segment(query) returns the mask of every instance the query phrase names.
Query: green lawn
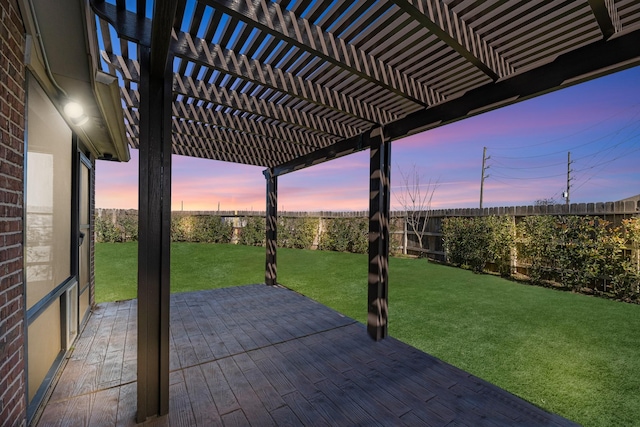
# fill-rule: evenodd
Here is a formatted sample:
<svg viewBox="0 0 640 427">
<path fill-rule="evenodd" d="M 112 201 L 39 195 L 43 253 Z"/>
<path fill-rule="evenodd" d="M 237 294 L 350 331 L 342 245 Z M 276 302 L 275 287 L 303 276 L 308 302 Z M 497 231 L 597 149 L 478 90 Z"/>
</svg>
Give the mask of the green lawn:
<svg viewBox="0 0 640 427">
<path fill-rule="evenodd" d="M 489 381 L 537 405 L 587 426 L 640 425 L 640 306 L 519 284 L 495 277 L 429 263 L 424 260 L 392 258 L 390 262 L 390 318 L 389 331 L 391 335 Z M 312 251 L 278 249 L 278 282 L 362 322 L 366 320 L 367 255 Z M 263 282 L 265 249 L 257 247 L 181 243 L 172 245 L 172 292 L 178 292 Z M 137 244 L 103 244 L 96 247 L 96 297 L 98 302 L 135 298 Z"/>
</svg>

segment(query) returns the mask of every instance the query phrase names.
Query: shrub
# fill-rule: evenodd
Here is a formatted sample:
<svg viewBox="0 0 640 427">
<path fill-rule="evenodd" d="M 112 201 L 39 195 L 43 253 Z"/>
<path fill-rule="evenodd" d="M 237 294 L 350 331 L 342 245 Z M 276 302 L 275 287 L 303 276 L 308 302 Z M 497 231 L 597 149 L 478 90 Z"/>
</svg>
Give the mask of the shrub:
<svg viewBox="0 0 640 427">
<path fill-rule="evenodd" d="M 446 261 L 459 267 L 467 265 L 466 235 L 467 233 L 467 219 L 459 217 L 450 217 L 444 219 L 442 223 L 443 245 L 445 252 Z"/>
<path fill-rule="evenodd" d="M 530 264 L 528 274 L 532 281 L 538 284 L 548 280 L 553 280 L 576 291 L 581 291 L 585 288 L 589 288 L 593 291 L 624 299 L 637 299 L 639 292 L 639 277 L 637 261 L 634 263 L 625 245 L 637 246 L 637 229 L 639 223 L 637 218 L 623 220 L 623 227 L 612 227 L 609 222 L 596 217 L 558 216 L 536 216 L 524 218 L 518 226 L 518 254 Z"/>
<path fill-rule="evenodd" d="M 233 225 L 222 218 L 218 216 L 198 216 L 197 219 L 196 230 L 199 232 L 194 234 L 198 242 L 215 243 L 229 243 L 231 240 L 233 232 Z"/>
<path fill-rule="evenodd" d="M 566 217 L 558 217 L 557 230 L 558 243 L 554 256 L 559 265 L 560 279 L 563 284 L 577 291 L 585 287 L 595 287 L 598 280 L 605 273 L 606 263 L 612 261 L 618 248 L 612 245 L 614 239 L 606 238 L 608 234 L 616 232 L 609 229 L 609 223 L 596 217 L 584 217 L 568 216 Z"/>
<path fill-rule="evenodd" d="M 479 244 L 486 246 L 486 253 L 487 261 L 493 263 L 502 277 L 507 277 L 511 276 L 511 257 L 515 242 L 515 225 L 512 217 L 506 216 L 488 216 L 490 217 L 477 218 L 480 222 L 484 222 L 485 240 Z"/>
<path fill-rule="evenodd" d="M 122 242 L 138 241 L 138 217 L 136 213 L 126 212 L 122 215 L 117 217 L 117 225 L 122 234 Z"/>
<path fill-rule="evenodd" d="M 610 263 L 616 266 L 614 270 L 609 272 L 611 279 L 611 290 L 615 297 L 630 300 L 637 300 L 640 296 L 640 217 L 623 220 L 622 226 L 619 230 L 619 240 L 617 241 L 623 249 L 619 251 L 616 255 L 621 254 L 617 263 Z M 624 253 L 627 247 L 630 248 L 629 253 Z"/>
<path fill-rule="evenodd" d="M 551 216 L 530 216 L 524 218 L 518 225 L 517 253 L 521 261 L 526 261 L 529 265 L 528 274 L 534 284 L 541 284 L 550 278 L 550 271 L 556 268 L 557 261 L 555 258 L 556 244 L 556 218 Z"/>
<path fill-rule="evenodd" d="M 172 217 L 171 228 L 172 241 L 183 242 L 223 243 L 228 243 L 231 239 L 233 230 L 233 226 L 220 217 L 216 216 L 205 216 L 177 215 Z"/>
<path fill-rule="evenodd" d="M 265 246 L 266 230 L 265 217 L 254 217 L 252 216 L 243 218 L 244 227 L 240 230 L 239 243 L 243 245 L 254 246 Z"/>
<path fill-rule="evenodd" d="M 96 242 L 108 242 L 112 243 L 121 241 L 121 234 L 118 230 L 115 224 L 108 218 L 101 216 L 95 216 L 95 222 L 94 227 L 96 235 Z"/>
<path fill-rule="evenodd" d="M 511 217 L 502 217 L 490 216 L 486 217 L 464 218 L 456 217 L 446 218 L 443 222 L 443 243 L 446 253 L 447 261 L 455 265 L 467 267 L 476 272 L 483 272 L 488 262 L 495 264 L 500 274 L 504 276 L 511 276 L 511 251 L 513 247 L 515 231 Z"/>
<path fill-rule="evenodd" d="M 325 227 L 320 239 L 319 249 L 342 252 L 367 253 L 368 249 L 368 218 L 334 218 L 325 220 Z"/>
<path fill-rule="evenodd" d="M 278 246 L 286 248 L 311 249 L 318 229 L 319 219 L 306 217 L 278 217 Z"/>
</svg>

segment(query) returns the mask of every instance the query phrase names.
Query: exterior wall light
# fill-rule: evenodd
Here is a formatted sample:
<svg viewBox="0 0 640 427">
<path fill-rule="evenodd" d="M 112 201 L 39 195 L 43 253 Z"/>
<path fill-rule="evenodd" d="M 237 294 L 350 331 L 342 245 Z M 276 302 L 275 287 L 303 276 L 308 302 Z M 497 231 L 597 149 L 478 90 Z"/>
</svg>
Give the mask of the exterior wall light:
<svg viewBox="0 0 640 427">
<path fill-rule="evenodd" d="M 68 101 L 64 106 L 64 111 L 67 116 L 72 122 L 75 126 L 81 126 L 87 123 L 89 119 L 87 115 L 84 112 L 83 106 L 74 101 Z"/>
</svg>

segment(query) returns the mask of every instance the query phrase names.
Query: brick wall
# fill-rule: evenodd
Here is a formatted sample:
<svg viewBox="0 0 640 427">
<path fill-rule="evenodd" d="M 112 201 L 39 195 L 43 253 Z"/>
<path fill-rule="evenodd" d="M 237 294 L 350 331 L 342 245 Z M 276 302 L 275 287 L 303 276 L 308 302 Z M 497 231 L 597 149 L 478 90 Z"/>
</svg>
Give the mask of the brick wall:
<svg viewBox="0 0 640 427">
<path fill-rule="evenodd" d="M 0 95 L 0 296 L 0 425 L 24 425 L 26 417 L 26 401 L 24 339 L 25 323 L 23 261 L 23 171 L 25 112 L 25 104 L 24 29 L 16 0 L 0 0 Z"/>
</svg>

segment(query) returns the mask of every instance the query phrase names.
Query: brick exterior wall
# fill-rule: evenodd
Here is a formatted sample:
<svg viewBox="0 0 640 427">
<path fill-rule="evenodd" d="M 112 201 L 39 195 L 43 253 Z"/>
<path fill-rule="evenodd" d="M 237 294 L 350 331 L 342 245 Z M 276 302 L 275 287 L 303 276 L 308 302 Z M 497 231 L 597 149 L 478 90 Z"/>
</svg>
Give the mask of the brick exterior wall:
<svg viewBox="0 0 640 427">
<path fill-rule="evenodd" d="M 25 304 L 23 265 L 23 245 L 24 179 L 23 175 L 24 155 L 25 105 L 24 28 L 16 0 L 0 0 L 0 95 L 0 299 L 0 424 L 11 426 L 25 425 L 26 421 L 25 355 L 24 351 L 25 331 Z"/>
</svg>

